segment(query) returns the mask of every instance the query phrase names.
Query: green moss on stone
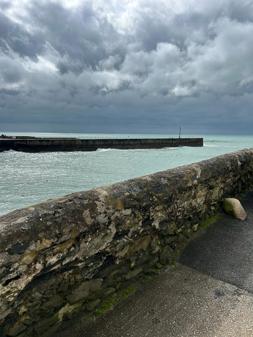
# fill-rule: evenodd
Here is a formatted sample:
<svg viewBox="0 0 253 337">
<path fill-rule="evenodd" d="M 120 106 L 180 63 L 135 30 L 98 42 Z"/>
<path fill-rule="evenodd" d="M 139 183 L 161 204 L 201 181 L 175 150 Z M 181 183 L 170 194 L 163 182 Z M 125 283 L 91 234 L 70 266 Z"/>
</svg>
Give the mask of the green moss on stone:
<svg viewBox="0 0 253 337">
<path fill-rule="evenodd" d="M 170 260 L 163 265 L 171 265 L 171 266 L 175 265 L 182 252 L 185 248 L 188 243 L 192 240 L 194 240 L 199 233 L 201 233 L 201 229 L 204 230 L 208 228 L 211 225 L 215 223 L 223 217 L 220 213 L 217 213 L 205 219 L 198 224 L 197 230 L 194 230 L 194 227 L 192 235 L 189 235 L 189 233 L 182 235 L 181 236 L 180 240 L 176 243 L 176 247 L 175 251 L 171 253 Z"/>
<path fill-rule="evenodd" d="M 220 220 L 222 216 L 220 215 L 222 214 L 216 214 L 214 215 L 209 217 L 204 220 L 200 223 L 200 228 L 206 228 L 213 224 L 219 220 Z"/>
<path fill-rule="evenodd" d="M 99 306 L 95 311 L 95 316 L 99 316 L 103 315 L 114 308 L 117 304 L 126 299 L 131 295 L 136 292 L 137 288 L 134 286 L 129 286 L 129 287 L 119 290 L 118 292 L 111 295 L 104 299 Z"/>
</svg>

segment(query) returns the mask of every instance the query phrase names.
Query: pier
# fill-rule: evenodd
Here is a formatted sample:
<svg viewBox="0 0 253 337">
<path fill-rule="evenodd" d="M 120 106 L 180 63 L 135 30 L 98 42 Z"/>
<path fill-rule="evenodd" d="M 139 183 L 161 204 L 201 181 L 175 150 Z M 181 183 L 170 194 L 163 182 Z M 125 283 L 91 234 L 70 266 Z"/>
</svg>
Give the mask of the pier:
<svg viewBox="0 0 253 337">
<path fill-rule="evenodd" d="M 0 152 L 10 150 L 29 152 L 41 152 L 64 151 L 95 151 L 100 148 L 105 149 L 111 148 L 116 149 L 150 149 L 170 147 L 177 147 L 184 146 L 199 147 L 203 146 L 203 138 L 162 138 L 116 139 L 89 139 L 67 138 L 52 138 L 18 137 L 12 137 L 2 136 L 0 139 Z"/>
</svg>

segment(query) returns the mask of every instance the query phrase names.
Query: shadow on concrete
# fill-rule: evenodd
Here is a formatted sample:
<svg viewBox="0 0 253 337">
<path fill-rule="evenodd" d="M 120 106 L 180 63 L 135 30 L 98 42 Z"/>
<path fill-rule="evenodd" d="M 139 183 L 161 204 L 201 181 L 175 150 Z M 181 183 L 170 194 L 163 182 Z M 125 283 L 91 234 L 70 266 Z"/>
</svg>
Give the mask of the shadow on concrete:
<svg viewBox="0 0 253 337">
<path fill-rule="evenodd" d="M 243 289 L 253 293 L 253 192 L 241 201 L 247 212 L 248 216 L 247 220 L 243 222 L 224 214 L 223 218 L 206 230 L 204 234 L 191 242 L 184 251 L 180 259 L 180 263 L 220 280 L 233 284 Z"/>
</svg>

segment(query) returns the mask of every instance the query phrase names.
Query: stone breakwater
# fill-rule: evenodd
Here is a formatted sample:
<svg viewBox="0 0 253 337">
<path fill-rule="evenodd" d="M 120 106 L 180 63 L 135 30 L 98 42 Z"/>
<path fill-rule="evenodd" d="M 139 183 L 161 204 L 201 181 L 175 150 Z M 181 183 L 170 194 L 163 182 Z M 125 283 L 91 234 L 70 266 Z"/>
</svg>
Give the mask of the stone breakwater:
<svg viewBox="0 0 253 337">
<path fill-rule="evenodd" d="M 199 147 L 203 146 L 203 138 L 160 138 L 138 139 L 87 139 L 65 138 L 36 138 L 14 137 L 10 138 L 6 137 L 0 137 L 0 152 L 3 151 L 12 150 L 28 152 L 39 152 L 62 151 L 94 151 L 100 148 L 109 149 L 107 148 L 124 149 L 147 149 L 156 148 L 173 147 L 186 146 Z"/>
<path fill-rule="evenodd" d="M 83 320 L 89 320 L 104 313 L 114 305 L 134 291 L 134 284 L 139 280 L 151 275 L 164 265 L 172 263 L 185 244 L 199 228 L 208 225 L 219 211 L 223 198 L 237 195 L 253 189 L 253 150 L 244 150 L 239 152 L 217 157 L 209 160 L 146 176 L 113 185 L 84 192 L 72 194 L 59 199 L 49 201 L 24 209 L 15 211 L 0 218 L 0 336 L 17 336 L 22 337 L 50 335 L 64 324 L 71 324 L 73 318 L 81 316 Z"/>
</svg>

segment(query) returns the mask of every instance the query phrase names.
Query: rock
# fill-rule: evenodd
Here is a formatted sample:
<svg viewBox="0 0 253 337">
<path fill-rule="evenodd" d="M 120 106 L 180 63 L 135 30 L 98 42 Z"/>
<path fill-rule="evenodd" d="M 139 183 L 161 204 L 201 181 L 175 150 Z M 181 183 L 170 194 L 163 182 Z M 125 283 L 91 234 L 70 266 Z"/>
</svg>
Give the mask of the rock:
<svg viewBox="0 0 253 337">
<path fill-rule="evenodd" d="M 243 221 L 247 218 L 247 214 L 243 207 L 238 199 L 234 198 L 225 198 L 223 203 L 223 207 L 226 213 L 227 213 L 242 221 Z"/>
<path fill-rule="evenodd" d="M 173 250 L 170 246 L 165 246 L 162 250 L 160 254 L 160 263 L 163 265 L 170 264 L 168 263 L 173 263 L 174 254 L 175 254 Z"/>
<path fill-rule="evenodd" d="M 65 306 L 60 309 L 58 313 L 58 317 L 59 321 L 63 321 L 62 320 L 67 318 L 68 320 L 71 317 L 72 313 L 76 311 L 81 305 L 80 303 L 75 304 L 71 305 L 68 302 Z"/>
<path fill-rule="evenodd" d="M 132 270 L 126 274 L 125 279 L 129 280 L 135 277 L 141 273 L 143 269 L 140 267 L 138 268 L 137 268 L 133 270 Z"/>
<path fill-rule="evenodd" d="M 8 331 L 8 333 L 7 331 L 8 336 L 16 336 L 22 332 L 26 329 L 26 326 L 22 323 L 24 322 L 17 321 Z"/>
<path fill-rule="evenodd" d="M 199 226 L 198 222 L 196 225 L 195 223 L 192 227 L 192 230 L 195 232 L 198 230 Z"/>
<path fill-rule="evenodd" d="M 62 297 L 60 295 L 56 294 L 57 295 L 53 296 L 46 301 L 43 305 L 43 309 L 41 306 L 41 310 L 48 312 L 52 311 L 56 308 L 57 308 L 61 307 L 64 303 L 64 301 Z"/>
<path fill-rule="evenodd" d="M 88 311 L 94 311 L 95 308 L 100 304 L 101 300 L 99 299 L 95 300 L 94 300 L 88 303 L 86 308 L 87 308 Z"/>
<path fill-rule="evenodd" d="M 70 304 L 72 304 L 83 300 L 88 297 L 91 293 L 93 293 L 97 291 L 101 288 L 102 282 L 102 280 L 100 279 L 95 279 L 93 280 L 84 282 L 75 289 L 74 290 L 71 294 L 67 296 L 67 298 Z"/>
</svg>

